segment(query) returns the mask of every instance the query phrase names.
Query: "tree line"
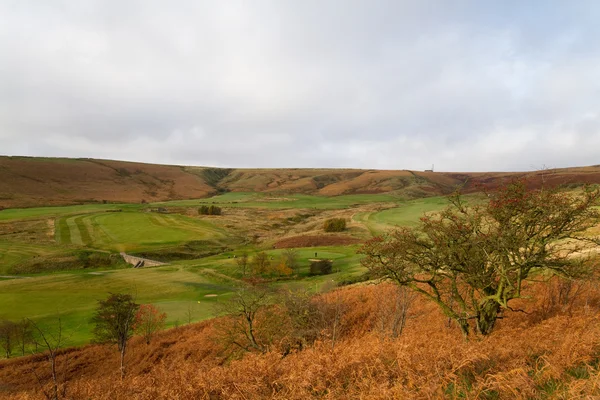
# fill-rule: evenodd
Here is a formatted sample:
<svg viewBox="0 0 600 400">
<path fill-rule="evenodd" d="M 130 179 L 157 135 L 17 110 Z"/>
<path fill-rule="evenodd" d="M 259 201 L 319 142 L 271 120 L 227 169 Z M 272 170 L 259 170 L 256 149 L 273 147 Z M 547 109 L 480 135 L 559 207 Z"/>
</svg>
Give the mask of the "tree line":
<svg viewBox="0 0 600 400">
<path fill-rule="evenodd" d="M 235 258 L 237 269 L 242 277 L 273 275 L 280 276 L 287 276 L 300 273 L 300 268 L 299 255 L 297 249 L 289 248 L 284 250 L 278 258 L 269 255 L 263 251 L 258 252 L 251 257 L 248 251 L 243 251 Z M 323 275 L 331 273 L 333 269 L 333 261 L 324 259 L 316 259 L 311 261 L 309 268 L 309 275 Z"/>
</svg>

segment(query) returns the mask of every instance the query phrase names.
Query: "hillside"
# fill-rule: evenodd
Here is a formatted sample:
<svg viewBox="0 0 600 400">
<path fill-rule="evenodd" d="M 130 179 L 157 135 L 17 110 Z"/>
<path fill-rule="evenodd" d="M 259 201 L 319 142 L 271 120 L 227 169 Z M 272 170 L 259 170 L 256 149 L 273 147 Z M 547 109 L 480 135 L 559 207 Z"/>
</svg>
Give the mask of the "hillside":
<svg viewBox="0 0 600 400">
<path fill-rule="evenodd" d="M 600 183 L 600 166 L 562 169 L 522 173 L 470 173 L 426 172 L 402 170 L 312 169 L 230 169 L 149 164 L 107 160 L 23 157 L 11 157 L 1 156 L 0 161 L 0 207 L 6 208 L 110 202 L 128 202 L 133 203 L 202 198 L 225 192 L 264 192 L 299 193 L 329 196 L 352 194 L 394 193 L 408 199 L 447 194 L 462 185 L 466 191 L 478 191 L 481 185 L 492 187 L 507 179 L 526 176 L 535 186 L 545 182 L 552 185 L 559 184 Z"/>
<path fill-rule="evenodd" d="M 221 320 L 217 319 L 161 332 L 148 346 L 138 336 L 132 340 L 127 356 L 128 376 L 120 382 L 117 347 L 93 345 L 65 350 L 58 358 L 59 382 L 68 381 L 67 398 L 120 399 L 310 399 L 368 398 L 373 399 L 405 398 L 418 399 L 445 398 L 497 399 L 508 398 L 595 398 L 599 395 L 598 343 L 600 330 L 598 322 L 599 291 L 580 287 L 564 306 L 554 303 L 557 293 L 540 285 L 534 288 L 535 299 L 523 300 L 520 305 L 526 312 L 509 312 L 489 338 L 466 341 L 433 304 L 418 298 L 410 309 L 406 328 L 398 338 L 391 338 L 381 327 L 381 318 L 386 313 L 380 302 L 394 293 L 394 285 L 366 285 L 339 289 L 324 295 L 317 301 L 342 305 L 343 312 L 339 327 L 339 338 L 334 344 L 326 328 L 322 337 L 310 346 L 283 354 L 276 344 L 265 354 L 253 353 L 228 360 L 219 339 Z M 50 381 L 48 360 L 40 355 L 0 361 L 0 397 L 17 400 L 41 398 L 39 382 L 45 385 Z M 281 321 L 284 341 L 288 327 Z M 266 332 L 262 325 L 256 328 L 262 334 Z"/>
</svg>

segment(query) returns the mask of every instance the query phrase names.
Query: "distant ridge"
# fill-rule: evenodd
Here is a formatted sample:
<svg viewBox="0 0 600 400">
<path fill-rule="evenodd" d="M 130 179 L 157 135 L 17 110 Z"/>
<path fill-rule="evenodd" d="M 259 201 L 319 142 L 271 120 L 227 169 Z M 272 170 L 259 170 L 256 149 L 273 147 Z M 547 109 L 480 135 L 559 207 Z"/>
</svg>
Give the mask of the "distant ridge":
<svg viewBox="0 0 600 400">
<path fill-rule="evenodd" d="M 326 169 L 241 169 L 164 165 L 83 158 L 78 159 L 7 156 L 0 156 L 0 207 L 7 208 L 106 202 L 129 202 L 133 203 L 202 198 L 230 191 L 244 192 L 299 193 L 329 196 L 348 194 L 394 193 L 409 199 L 447 194 L 459 187 L 468 192 L 481 190 L 481 186 L 494 187 L 508 179 L 525 177 L 533 186 L 546 185 L 576 185 L 586 183 L 600 183 L 600 166 L 580 167 L 528 172 L 505 173 L 501 172 L 463 173 L 396 170 Z"/>
</svg>

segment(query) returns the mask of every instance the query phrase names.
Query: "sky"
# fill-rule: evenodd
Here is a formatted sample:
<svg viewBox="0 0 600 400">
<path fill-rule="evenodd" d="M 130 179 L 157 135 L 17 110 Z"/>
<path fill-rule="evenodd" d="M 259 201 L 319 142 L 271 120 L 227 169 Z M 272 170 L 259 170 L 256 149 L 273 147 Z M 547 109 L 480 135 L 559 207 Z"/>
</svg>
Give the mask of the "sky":
<svg viewBox="0 0 600 400">
<path fill-rule="evenodd" d="M 428 169 L 434 164 L 437 171 L 514 171 L 600 164 L 600 1 L 589 1 L 333 0 L 188 0 L 0 0 L 0 154 L 63 157 L 88 157 L 172 164 L 226 167 Z"/>
</svg>

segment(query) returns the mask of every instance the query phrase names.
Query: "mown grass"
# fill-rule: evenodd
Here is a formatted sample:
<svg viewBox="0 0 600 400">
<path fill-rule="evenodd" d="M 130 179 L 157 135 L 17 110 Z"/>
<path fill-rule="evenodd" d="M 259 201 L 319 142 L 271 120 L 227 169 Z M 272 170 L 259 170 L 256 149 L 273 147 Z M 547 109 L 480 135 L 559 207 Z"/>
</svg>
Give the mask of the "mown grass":
<svg viewBox="0 0 600 400">
<path fill-rule="evenodd" d="M 198 320 L 210 317 L 214 297 L 204 297 L 210 295 L 226 296 L 245 278 L 238 269 L 235 258 L 245 249 L 252 254 L 264 249 L 275 264 L 284 250 L 267 248 L 263 245 L 246 243 L 243 248 L 236 245 L 217 255 L 196 259 L 172 261 L 170 266 L 143 269 L 93 270 L 74 270 L 41 274 L 31 274 L 24 279 L 0 279 L 0 317 L 15 320 L 29 318 L 49 324 L 59 313 L 67 330 L 73 335 L 72 344 L 86 343 L 91 337 L 88 322 L 99 299 L 105 298 L 110 292 L 134 292 L 138 302 L 157 304 L 167 312 L 169 326 L 187 321 L 190 313 Z M 45 219 L 54 220 L 54 244 L 51 237 L 43 244 L 21 242 L 21 235 L 0 242 L 0 275 L 26 263 L 72 257 L 65 265 L 77 265 L 78 255 L 81 251 L 156 253 L 168 257 L 170 251 L 177 253 L 190 243 L 195 243 L 192 253 L 218 249 L 221 242 L 227 242 L 238 233 L 215 225 L 211 220 L 179 214 L 165 214 L 145 211 L 158 205 L 95 205 L 52 207 L 1 211 L 0 218 L 5 223 L 15 224 L 20 220 L 39 220 L 45 223 L 36 225 L 48 229 Z M 379 227 L 397 224 L 409 224 L 417 220 L 422 212 L 438 209 L 445 205 L 445 199 L 439 198 L 411 201 L 404 201 L 392 195 L 355 195 L 331 197 L 300 195 L 281 196 L 247 193 L 228 193 L 209 199 L 168 202 L 160 205 L 184 209 L 208 203 L 226 207 L 249 208 L 248 213 L 257 208 L 273 209 L 308 208 L 335 210 L 374 203 L 389 205 L 398 204 L 398 207 L 368 215 L 362 223 Z M 357 246 L 331 246 L 298 249 L 299 273 L 291 277 L 271 275 L 264 278 L 272 279 L 277 286 L 291 285 L 317 290 L 337 282 L 352 280 L 365 272 L 356 253 Z M 333 260 L 334 273 L 323 276 L 309 276 L 309 266 L 311 258 L 325 258 Z"/>
<path fill-rule="evenodd" d="M 287 195 L 283 195 L 259 193 L 228 193 L 221 195 L 212 197 L 207 199 L 175 201 L 160 203 L 156 203 L 157 205 L 178 206 L 184 206 L 189 207 L 204 204 L 214 204 L 221 207 L 230 207 L 284 209 L 294 208 L 331 209 L 340 209 L 372 203 L 399 202 L 405 201 L 402 198 L 394 195 L 386 194 L 345 195 L 329 197 L 299 194 Z"/>
<path fill-rule="evenodd" d="M 138 210 L 144 207 L 144 205 L 136 204 L 89 204 L 85 205 L 62 206 L 50 207 L 20 208 L 5 209 L 0 212 L 0 221 L 27 219 L 36 218 L 48 218 L 72 214 L 95 213 L 118 209 L 132 211 Z"/>
<path fill-rule="evenodd" d="M 223 295 L 233 291 L 233 285 L 220 282 L 216 283 L 204 275 L 185 268 L 160 267 L 140 270 L 131 269 L 114 271 L 92 272 L 75 272 L 0 281 L 0 318 L 15 320 L 26 318 L 47 323 L 56 319 L 60 315 L 65 327 L 65 333 L 73 336 L 71 340 L 73 345 L 87 343 L 91 337 L 91 327 L 88 323 L 99 300 L 105 298 L 111 293 L 125 292 L 135 295 L 137 303 L 151 303 L 163 307 L 168 314 L 168 324 L 173 326 L 178 319 L 182 323 L 189 304 L 195 304 L 193 315 L 194 321 L 210 317 L 211 305 L 215 298 L 203 296 L 210 294 Z"/>
</svg>

